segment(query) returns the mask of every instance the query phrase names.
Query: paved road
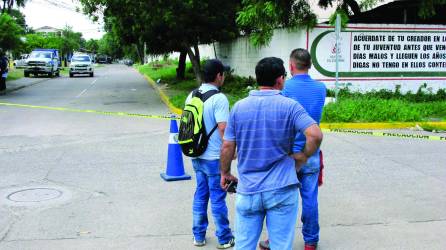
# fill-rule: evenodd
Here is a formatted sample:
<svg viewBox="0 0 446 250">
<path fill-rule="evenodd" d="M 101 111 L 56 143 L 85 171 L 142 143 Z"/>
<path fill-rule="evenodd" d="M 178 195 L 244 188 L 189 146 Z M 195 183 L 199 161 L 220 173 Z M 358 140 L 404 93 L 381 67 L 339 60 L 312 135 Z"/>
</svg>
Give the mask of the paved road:
<svg viewBox="0 0 446 250">
<path fill-rule="evenodd" d="M 158 176 L 165 168 L 169 121 L 144 118 L 109 116 L 91 113 L 80 113 L 0 106 L 0 249 L 195 249 L 191 243 L 191 206 L 195 180 L 167 183 Z M 326 160 L 326 182 L 320 190 L 320 213 L 321 235 L 320 249 L 444 249 L 446 242 L 446 142 L 362 136 L 345 134 L 326 134 L 323 148 Z M 113 65 L 97 69 L 95 78 L 55 78 L 0 96 L 0 101 L 34 105 L 151 114 L 166 114 L 168 110 L 141 76 L 132 69 L 125 66 Z M 214 227 L 211 219 L 206 246 L 200 249 L 215 249 Z M 228 196 L 230 220 L 234 221 L 234 196 Z M 303 247 L 301 234 L 296 233 L 295 250 Z M 186 172 L 192 173 L 190 162 L 185 160 Z M 22 202 L 35 199 L 42 202 Z"/>
</svg>

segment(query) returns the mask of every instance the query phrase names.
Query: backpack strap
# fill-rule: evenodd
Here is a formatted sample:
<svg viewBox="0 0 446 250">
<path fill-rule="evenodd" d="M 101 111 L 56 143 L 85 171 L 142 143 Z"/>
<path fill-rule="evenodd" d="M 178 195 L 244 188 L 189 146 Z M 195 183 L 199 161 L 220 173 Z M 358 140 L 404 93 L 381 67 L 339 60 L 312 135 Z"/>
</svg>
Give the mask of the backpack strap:
<svg viewBox="0 0 446 250">
<path fill-rule="evenodd" d="M 203 103 L 211 97 L 216 94 L 220 93 L 220 91 L 218 90 L 210 90 L 204 93 L 199 92 L 199 91 L 198 87 L 197 89 L 193 90 L 192 95 L 193 97 L 197 97 L 201 99 Z M 218 127 L 218 124 L 217 123 L 207 136 L 209 139 Z"/>
<path fill-rule="evenodd" d="M 202 94 L 201 99 L 203 102 L 203 103 L 208 99 L 214 95 L 218 93 L 220 93 L 220 91 L 218 90 L 210 90 Z"/>
</svg>

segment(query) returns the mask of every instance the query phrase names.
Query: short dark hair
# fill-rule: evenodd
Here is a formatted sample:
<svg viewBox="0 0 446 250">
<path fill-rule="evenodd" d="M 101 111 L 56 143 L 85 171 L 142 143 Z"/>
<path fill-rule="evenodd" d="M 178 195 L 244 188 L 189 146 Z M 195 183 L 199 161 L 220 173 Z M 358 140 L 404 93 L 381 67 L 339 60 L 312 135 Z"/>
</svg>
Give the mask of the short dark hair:
<svg viewBox="0 0 446 250">
<path fill-rule="evenodd" d="M 261 59 L 257 64 L 255 70 L 257 83 L 261 86 L 269 86 L 271 87 L 275 85 L 277 77 L 285 75 L 285 72 L 284 63 L 282 59 L 275 57 L 268 57 Z"/>
<path fill-rule="evenodd" d="M 206 61 L 203 67 L 203 74 L 204 82 L 208 83 L 214 81 L 217 75 L 217 74 L 221 74 L 226 71 L 227 71 L 231 70 L 229 66 L 223 64 L 220 60 L 216 59 L 211 59 Z"/>
<path fill-rule="evenodd" d="M 297 69 L 302 70 L 308 69 L 311 68 L 311 64 L 312 64 L 311 60 L 311 56 L 309 52 L 305 49 L 300 48 L 293 50 L 290 55 L 290 58 L 293 59 L 296 64 Z"/>
</svg>

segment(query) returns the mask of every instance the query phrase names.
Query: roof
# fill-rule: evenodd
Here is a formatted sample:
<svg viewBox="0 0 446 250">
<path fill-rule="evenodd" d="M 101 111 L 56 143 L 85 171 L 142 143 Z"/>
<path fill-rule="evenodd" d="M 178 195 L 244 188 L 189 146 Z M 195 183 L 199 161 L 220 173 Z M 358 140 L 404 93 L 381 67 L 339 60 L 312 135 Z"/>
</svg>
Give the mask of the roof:
<svg viewBox="0 0 446 250">
<path fill-rule="evenodd" d="M 436 5 L 435 10 L 436 14 L 434 16 L 427 19 L 423 19 L 419 17 L 418 12 L 420 8 L 421 1 L 417 0 L 397 0 L 373 9 L 354 16 L 350 17 L 349 23 L 375 23 L 398 24 L 446 24 L 446 15 L 443 14 L 446 13 L 446 5 Z"/>
</svg>

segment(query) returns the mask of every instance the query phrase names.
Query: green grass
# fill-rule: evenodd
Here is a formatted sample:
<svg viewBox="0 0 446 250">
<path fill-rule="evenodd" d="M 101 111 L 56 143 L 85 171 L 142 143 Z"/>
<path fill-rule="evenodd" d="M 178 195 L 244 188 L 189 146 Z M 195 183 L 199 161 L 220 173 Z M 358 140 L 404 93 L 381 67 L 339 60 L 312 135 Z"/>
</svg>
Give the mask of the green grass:
<svg viewBox="0 0 446 250">
<path fill-rule="evenodd" d="M 160 80 L 160 86 L 164 86 L 167 84 L 164 90 L 167 95 L 168 95 L 171 102 L 175 107 L 182 109 L 184 106 L 185 101 L 189 93 L 198 86 L 193 73 L 192 67 L 189 62 L 186 66 L 186 71 L 185 80 L 180 80 L 176 79 L 176 71 L 177 63 L 170 61 L 164 61 L 143 65 L 137 65 L 135 66 L 141 73 L 146 75 L 155 81 Z M 230 74 L 225 78 L 225 83 L 222 89 L 223 92 L 227 97 L 231 106 L 240 99 L 248 95 L 248 90 L 245 88 L 254 84 L 254 80 L 235 76 Z"/>
<path fill-rule="evenodd" d="M 23 69 L 10 69 L 8 74 L 7 81 L 16 80 L 24 77 Z"/>
<path fill-rule="evenodd" d="M 336 103 L 329 103 L 324 109 L 322 118 L 322 122 L 409 122 L 418 121 L 441 120 L 446 120 L 446 101 L 440 101 L 420 103 L 411 102 L 404 100 L 395 99 L 385 100 L 387 99 L 369 98 L 364 97 L 362 98 L 347 98 L 341 99 Z"/>
<path fill-rule="evenodd" d="M 445 132 L 446 130 L 446 126 L 435 125 L 425 124 L 420 124 L 420 126 L 424 129 L 422 130 L 433 132 Z"/>
<path fill-rule="evenodd" d="M 69 76 L 69 68 L 67 67 L 63 67 L 61 68 L 60 69 L 60 75 L 63 76 Z"/>
</svg>

